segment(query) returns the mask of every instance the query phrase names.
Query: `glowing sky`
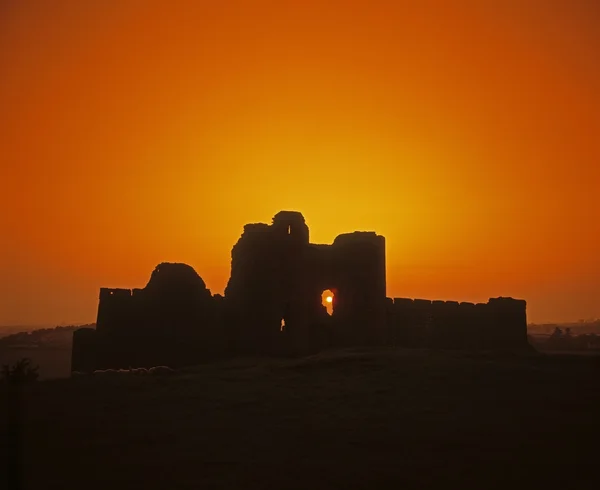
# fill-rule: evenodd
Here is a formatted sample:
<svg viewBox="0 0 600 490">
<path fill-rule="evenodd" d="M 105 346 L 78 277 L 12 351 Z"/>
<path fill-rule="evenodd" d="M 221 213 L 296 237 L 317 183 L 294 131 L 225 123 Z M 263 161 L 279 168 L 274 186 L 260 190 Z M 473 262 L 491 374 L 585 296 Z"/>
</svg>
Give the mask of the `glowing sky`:
<svg viewBox="0 0 600 490">
<path fill-rule="evenodd" d="M 0 324 L 48 324 L 95 321 L 98 287 L 144 287 L 156 263 L 178 260 L 193 265 L 213 292 L 222 292 L 229 275 L 230 251 L 246 222 L 269 221 L 279 209 L 299 210 L 306 216 L 313 242 L 330 243 L 338 233 L 371 229 L 387 237 L 388 296 L 478 301 L 501 295 L 527 298 L 529 321 L 573 320 L 600 316 L 600 8 L 595 0 L 411 1 L 155 1 L 3 1 L 0 5 Z"/>
</svg>

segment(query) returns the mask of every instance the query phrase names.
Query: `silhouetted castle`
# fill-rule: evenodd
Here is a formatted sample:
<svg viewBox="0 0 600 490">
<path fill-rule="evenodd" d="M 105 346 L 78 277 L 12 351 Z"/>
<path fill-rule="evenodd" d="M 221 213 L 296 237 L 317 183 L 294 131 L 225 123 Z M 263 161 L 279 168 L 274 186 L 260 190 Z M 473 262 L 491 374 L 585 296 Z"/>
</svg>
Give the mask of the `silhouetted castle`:
<svg viewBox="0 0 600 490">
<path fill-rule="evenodd" d="M 189 265 L 164 263 L 157 266 L 144 289 L 101 289 L 96 329 L 79 329 L 73 336 L 72 370 L 89 371 L 103 368 L 140 367 L 164 364 L 179 366 L 228 355 L 302 355 L 335 346 L 397 345 L 411 347 L 510 349 L 527 347 L 525 301 L 503 298 L 492 299 L 486 304 L 386 298 L 385 238 L 373 232 L 355 232 L 338 236 L 331 245 L 310 244 L 308 226 L 299 212 L 282 211 L 275 215 L 272 224 L 248 224 L 232 251 L 231 275 L 224 296 L 212 295 L 199 275 Z M 332 290 L 333 312 L 330 316 L 322 302 L 322 292 Z"/>
</svg>

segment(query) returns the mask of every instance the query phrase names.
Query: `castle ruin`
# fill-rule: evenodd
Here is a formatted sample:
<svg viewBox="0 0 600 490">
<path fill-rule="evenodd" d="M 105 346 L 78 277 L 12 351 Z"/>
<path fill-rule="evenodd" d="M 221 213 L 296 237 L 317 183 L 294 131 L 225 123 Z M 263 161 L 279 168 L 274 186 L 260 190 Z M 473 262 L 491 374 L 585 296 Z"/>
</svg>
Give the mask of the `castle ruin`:
<svg viewBox="0 0 600 490">
<path fill-rule="evenodd" d="M 274 216 L 272 224 L 248 224 L 232 250 L 231 274 L 224 295 L 212 295 L 199 275 L 189 265 L 164 263 L 157 266 L 144 289 L 101 289 L 96 328 L 76 330 L 73 340 L 72 371 L 87 371 L 107 368 L 142 367 L 163 364 L 174 366 L 190 365 L 204 360 L 235 355 L 303 355 L 331 347 L 381 345 L 466 349 L 519 349 L 527 346 L 525 301 L 503 298 L 490 299 L 486 304 L 386 298 L 385 238 L 373 232 L 357 232 L 339 235 L 331 245 L 310 244 L 308 226 L 300 212 L 282 211 Z M 331 291 L 332 313 L 328 312 L 322 301 L 324 290 Z"/>
</svg>

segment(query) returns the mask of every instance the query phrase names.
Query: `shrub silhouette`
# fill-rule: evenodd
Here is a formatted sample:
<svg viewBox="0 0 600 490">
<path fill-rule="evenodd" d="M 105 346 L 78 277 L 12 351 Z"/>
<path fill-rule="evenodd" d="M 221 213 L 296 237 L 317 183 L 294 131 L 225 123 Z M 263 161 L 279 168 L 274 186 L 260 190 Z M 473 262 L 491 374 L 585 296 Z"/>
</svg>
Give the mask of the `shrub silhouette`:
<svg viewBox="0 0 600 490">
<path fill-rule="evenodd" d="M 37 381 L 39 375 L 38 371 L 40 366 L 31 366 L 31 360 L 27 358 L 22 358 L 11 366 L 7 364 L 2 366 L 2 380 L 12 384 L 22 384 Z"/>
</svg>

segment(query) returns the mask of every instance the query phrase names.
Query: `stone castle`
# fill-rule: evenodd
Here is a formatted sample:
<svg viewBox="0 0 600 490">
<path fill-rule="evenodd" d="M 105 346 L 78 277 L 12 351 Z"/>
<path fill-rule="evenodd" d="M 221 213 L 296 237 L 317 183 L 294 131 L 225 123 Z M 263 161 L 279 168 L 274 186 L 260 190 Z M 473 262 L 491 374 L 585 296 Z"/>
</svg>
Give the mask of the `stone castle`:
<svg viewBox="0 0 600 490">
<path fill-rule="evenodd" d="M 212 295 L 199 275 L 189 265 L 162 263 L 155 268 L 146 287 L 142 289 L 101 289 L 96 328 L 76 330 L 73 337 L 72 370 L 81 371 L 110 368 L 143 367 L 163 364 L 181 366 L 232 355 L 305 355 L 330 347 L 384 345 L 469 349 L 519 349 L 527 347 L 526 302 L 509 298 L 490 299 L 486 304 L 386 298 L 385 238 L 373 232 L 355 232 L 338 236 L 331 245 L 310 244 L 308 226 L 299 212 L 283 211 L 274 216 L 272 224 L 248 224 L 232 251 L 231 274 L 224 296 Z M 331 291 L 332 313 L 323 305 L 322 295 L 325 290 Z"/>
</svg>

